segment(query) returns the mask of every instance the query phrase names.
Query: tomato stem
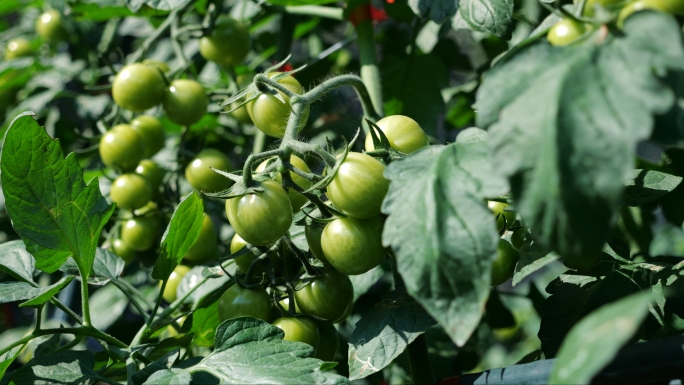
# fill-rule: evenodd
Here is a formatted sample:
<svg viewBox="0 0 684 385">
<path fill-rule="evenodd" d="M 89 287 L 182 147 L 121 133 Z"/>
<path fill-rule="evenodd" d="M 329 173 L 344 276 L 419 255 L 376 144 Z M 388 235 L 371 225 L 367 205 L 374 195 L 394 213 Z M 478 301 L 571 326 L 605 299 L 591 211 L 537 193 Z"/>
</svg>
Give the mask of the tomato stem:
<svg viewBox="0 0 684 385">
<path fill-rule="evenodd" d="M 377 63 L 373 25 L 371 20 L 365 20 L 355 26 L 357 34 L 357 43 L 359 51 L 359 59 L 361 67 L 361 77 L 366 87 L 368 88 L 373 105 L 380 115 L 384 115 L 381 81 L 379 69 Z"/>
<path fill-rule="evenodd" d="M 300 6 L 285 6 L 284 9 L 286 13 L 293 14 L 306 15 L 311 16 L 327 18 L 335 20 L 343 20 L 343 8 L 314 5 L 302 5 Z"/>
<path fill-rule="evenodd" d="M 91 325 L 91 321 L 89 303 L 88 283 L 87 282 L 88 276 L 83 276 L 82 273 L 81 289 L 82 303 L 83 321 L 83 325 L 87 326 Z"/>
</svg>

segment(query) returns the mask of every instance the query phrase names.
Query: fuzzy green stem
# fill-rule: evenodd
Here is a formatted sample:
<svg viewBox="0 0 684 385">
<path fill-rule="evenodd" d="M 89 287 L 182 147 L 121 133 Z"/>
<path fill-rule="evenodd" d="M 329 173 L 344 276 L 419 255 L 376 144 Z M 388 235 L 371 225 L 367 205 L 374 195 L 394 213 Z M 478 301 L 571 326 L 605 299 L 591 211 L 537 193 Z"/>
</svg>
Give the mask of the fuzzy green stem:
<svg viewBox="0 0 684 385">
<path fill-rule="evenodd" d="M 357 37 L 357 42 L 359 53 L 359 59 L 361 67 L 360 73 L 364 83 L 368 89 L 373 105 L 380 115 L 384 115 L 383 99 L 380 75 L 379 69 L 377 64 L 375 40 L 374 37 L 373 25 L 371 20 L 361 21 L 356 27 Z"/>
<path fill-rule="evenodd" d="M 92 327 L 86 326 L 74 328 L 65 328 L 45 329 L 35 330 L 29 335 L 18 340 L 4 348 L 0 349 L 0 356 L 1 356 L 15 347 L 26 343 L 37 337 L 56 334 L 71 334 L 77 336 L 89 336 L 106 342 L 121 348 L 128 348 L 128 345 L 111 336 Z"/>
<path fill-rule="evenodd" d="M 167 285 L 168 279 L 169 278 L 167 278 L 162 281 L 162 285 L 161 285 L 159 294 L 154 306 L 152 313 L 151 313 L 147 323 L 146 324 L 145 329 L 149 329 L 155 317 L 162 300 L 163 296 L 163 294 Z"/>
<path fill-rule="evenodd" d="M 87 275 L 81 282 L 81 289 L 83 320 L 83 326 L 87 326 L 91 325 L 90 311 L 89 304 L 89 295 L 88 290 Z"/>
<path fill-rule="evenodd" d="M 243 175 L 242 175 L 245 186 L 250 187 L 253 183 L 252 174 L 252 170 L 253 166 L 256 161 L 268 158 L 279 155 L 282 151 L 281 149 L 277 149 L 255 154 L 251 154 L 245 162 L 243 169 Z"/>
<path fill-rule="evenodd" d="M 293 14 L 305 15 L 309 16 L 327 18 L 337 20 L 344 20 L 342 8 L 314 5 L 304 5 L 302 6 L 285 6 L 284 9 L 286 13 Z"/>
<path fill-rule="evenodd" d="M 420 334 L 413 342 L 408 345 L 407 350 L 413 383 L 419 385 L 431 385 L 436 383 L 428 351 L 425 334 Z"/>
<path fill-rule="evenodd" d="M 252 151 L 253 154 L 258 154 L 262 152 L 264 147 L 265 143 L 266 136 L 264 132 L 260 130 L 257 130 L 254 140 Z"/>
</svg>

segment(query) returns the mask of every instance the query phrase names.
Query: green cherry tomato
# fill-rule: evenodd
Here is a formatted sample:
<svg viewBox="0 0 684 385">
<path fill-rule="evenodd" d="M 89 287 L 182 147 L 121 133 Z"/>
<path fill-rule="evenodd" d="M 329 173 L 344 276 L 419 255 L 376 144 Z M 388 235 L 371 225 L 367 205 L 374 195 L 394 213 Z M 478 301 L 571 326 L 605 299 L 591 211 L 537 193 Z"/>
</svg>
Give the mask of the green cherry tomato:
<svg viewBox="0 0 684 385">
<path fill-rule="evenodd" d="M 382 202 L 388 190 L 389 182 L 383 175 L 385 167 L 381 162 L 368 155 L 355 152 L 349 152 L 346 159 L 340 166 L 336 175 L 327 187 L 327 196 L 334 206 L 349 216 L 357 218 L 369 218 L 377 216 L 380 212 Z"/>
<path fill-rule="evenodd" d="M 157 118 L 147 115 L 141 115 L 130 121 L 130 126 L 140 134 L 145 144 L 145 158 L 150 158 L 157 153 L 160 149 L 164 147 L 164 131 L 163 127 Z"/>
<path fill-rule="evenodd" d="M 426 134 L 417 122 L 409 117 L 401 115 L 392 115 L 384 118 L 377 122 L 376 124 L 388 139 L 391 148 L 403 153 L 408 154 L 418 150 L 429 145 L 429 140 Z M 365 151 L 372 151 L 375 149 L 371 134 L 367 134 L 365 142 Z"/>
<path fill-rule="evenodd" d="M 136 256 L 136 252 L 129 247 L 120 239 L 114 239 L 110 245 L 109 249 L 124 260 L 127 265 L 134 260 Z"/>
<path fill-rule="evenodd" d="M 382 237 L 383 221 L 381 217 L 377 216 L 369 219 L 343 218 L 338 218 L 328 223 L 323 231 L 321 238 L 321 244 L 324 255 L 331 265 L 345 275 L 358 275 L 367 272 L 380 264 L 386 253 L 381 241 Z"/>
<path fill-rule="evenodd" d="M 289 189 L 288 194 L 294 211 L 298 210 L 309 200 L 298 192 L 293 189 Z M 305 172 L 310 173 L 311 171 L 306 162 L 296 155 L 291 155 L 290 160 L 291 164 L 298 169 Z M 311 187 L 314 183 L 298 175 L 291 171 L 290 174 L 293 182 L 305 190 Z M 261 172 L 265 170 L 268 164 L 270 159 L 267 159 L 258 166 L 255 171 L 257 172 Z M 282 177 L 279 172 L 274 180 L 278 183 L 282 185 Z"/>
<path fill-rule="evenodd" d="M 250 36 L 247 28 L 240 22 L 228 17 L 222 17 L 217 22 L 211 34 L 200 39 L 200 54 L 207 60 L 212 61 L 218 64 L 228 66 L 233 66 L 242 62 L 248 54 L 250 47 Z"/>
<path fill-rule="evenodd" d="M 126 109 L 134 111 L 143 111 L 153 107 L 161 103 L 164 98 L 165 92 L 165 82 L 163 77 L 160 72 L 156 68 L 139 63 L 135 63 L 122 68 L 116 76 L 112 86 L 112 95 L 116 104 Z"/>
<path fill-rule="evenodd" d="M 237 266 L 242 272 L 246 273 L 251 265 L 252 261 L 256 260 L 256 256 L 251 252 L 248 252 L 234 259 Z M 230 250 L 231 254 L 235 254 L 241 250 L 246 246 L 246 242 L 236 233 L 233 237 L 230 244 Z M 264 271 L 263 267 L 259 264 L 257 264 L 252 271 L 253 271 L 253 276 L 261 276 Z"/>
<path fill-rule="evenodd" d="M 312 315 L 334 323 L 342 322 L 350 314 L 353 304 L 354 290 L 351 281 L 347 275 L 343 274 L 331 267 L 326 267 L 320 276 L 313 278 L 308 285 L 299 290 L 294 293 L 296 303 L 303 313 Z"/>
<path fill-rule="evenodd" d="M 171 83 L 169 89 L 165 92 L 163 100 L 163 107 L 169 119 L 178 124 L 188 126 L 198 122 L 207 111 L 208 101 L 205 91 L 201 84 L 193 80 L 185 79 L 177 79 Z"/>
<path fill-rule="evenodd" d="M 618 15 L 617 21 L 617 25 L 619 28 L 623 28 L 624 22 L 628 17 L 634 13 L 645 10 L 652 10 L 669 13 L 673 13 L 675 12 L 670 12 L 669 8 L 664 4 L 668 1 L 662 0 L 638 0 L 628 4 L 622 9 Z M 673 7 L 675 2 L 673 1 Z"/>
<path fill-rule="evenodd" d="M 684 15 L 684 0 L 645 0 L 645 1 L 659 4 L 652 9 L 660 10 L 659 5 L 662 9 L 671 14 L 678 15 Z"/>
<path fill-rule="evenodd" d="M 515 269 L 515 266 L 518 260 L 518 254 L 513 247 L 510 242 L 509 242 L 500 238 L 497 249 L 497 258 L 493 261 L 491 275 L 491 282 L 493 286 L 497 286 L 505 282 L 512 277 Z"/>
<path fill-rule="evenodd" d="M 293 217 L 292 208 L 289 197 L 283 188 L 276 182 L 268 180 L 260 184 L 265 191 L 260 194 L 250 194 L 226 200 L 226 214 L 231 225 L 240 236 L 247 242 L 256 246 L 265 246 L 273 243 L 282 237 L 289 230 Z"/>
<path fill-rule="evenodd" d="M 505 210 L 509 205 L 505 203 L 501 202 L 493 201 L 488 201 L 487 205 L 490 210 L 495 214 L 496 221 L 497 231 L 501 232 L 506 229 L 510 228 L 516 218 L 515 212 Z"/>
<path fill-rule="evenodd" d="M 177 265 L 176 267 L 168 278 L 166 286 L 162 295 L 163 299 L 169 303 L 174 302 L 177 298 L 177 289 L 183 277 L 190 271 L 190 267 L 183 265 Z M 160 280 L 159 285 L 161 288 L 162 283 Z"/>
<path fill-rule="evenodd" d="M 127 210 L 131 211 L 145 206 L 152 198 L 153 191 L 152 186 L 149 180 L 141 175 L 131 173 L 121 175 L 115 179 L 111 186 L 110 195 L 111 200 L 121 209 Z"/>
<path fill-rule="evenodd" d="M 121 239 L 132 249 L 136 251 L 145 251 L 151 248 L 154 244 L 157 238 L 157 234 L 159 230 L 159 220 L 153 216 L 146 216 L 144 217 L 136 217 L 125 222 L 121 229 Z"/>
<path fill-rule="evenodd" d="M 229 111 L 233 110 L 230 114 L 239 122 L 245 124 L 253 124 L 252 120 L 247 109 L 247 105 L 245 104 L 241 105 L 244 99 L 231 103 L 229 106 L 226 106 L 226 110 Z M 237 83 L 239 88 L 242 89 L 250 85 L 254 76 L 253 72 L 237 76 Z M 234 108 L 239 107 L 236 109 Z"/>
<path fill-rule="evenodd" d="M 547 34 L 547 39 L 549 43 L 555 46 L 566 46 L 574 42 L 584 34 L 586 30 L 584 24 L 568 18 L 564 18 L 551 27 L 551 28 Z"/>
<path fill-rule="evenodd" d="M 333 362 L 336 358 L 340 343 L 338 331 L 332 323 L 318 320 L 315 320 L 318 327 L 320 340 L 314 357 L 322 360 L 326 362 Z"/>
<path fill-rule="evenodd" d="M 260 288 L 252 289 L 239 287 L 238 285 L 234 285 L 224 292 L 219 301 L 218 310 L 220 322 L 222 322 L 228 319 L 244 316 L 249 316 L 269 322 L 272 317 L 272 309 L 271 298 L 264 288 Z"/>
<path fill-rule="evenodd" d="M 5 59 L 10 60 L 31 55 L 33 51 L 32 50 L 31 45 L 29 41 L 23 38 L 19 37 L 11 40 L 8 43 L 5 50 Z"/>
<path fill-rule="evenodd" d="M 307 343 L 315 349 L 320 344 L 320 336 L 318 327 L 313 320 L 305 317 L 282 317 L 271 323 L 282 330 L 285 335 L 283 340 Z"/>
<path fill-rule="evenodd" d="M 525 244 L 527 240 L 528 236 L 528 229 L 524 227 L 523 227 L 516 229 L 511 235 L 511 242 L 514 248 L 514 249 L 519 251 Z"/>
<path fill-rule="evenodd" d="M 283 138 L 285 131 L 287 122 L 292 111 L 292 108 L 289 103 L 289 97 L 282 92 L 278 91 L 285 102 L 284 104 L 273 95 L 267 94 L 261 94 L 255 99 L 247 103 L 247 110 L 255 126 L 260 130 L 270 136 L 278 138 Z M 304 90 L 300 83 L 292 75 L 277 81 L 286 88 L 297 94 L 302 94 Z M 308 106 L 303 110 L 298 131 L 301 131 L 305 125 L 309 115 L 310 110 Z M 271 78 L 277 75 L 277 71 L 269 74 Z"/>
<path fill-rule="evenodd" d="M 145 150 L 144 140 L 130 125 L 124 124 L 113 126 L 101 139 L 99 145 L 99 150 L 102 161 L 105 165 L 125 172 L 134 170 L 143 158 Z"/>
<path fill-rule="evenodd" d="M 59 11 L 51 9 L 40 15 L 36 22 L 35 28 L 38 35 L 42 38 L 49 42 L 57 42 L 66 39 L 67 33 L 62 24 L 62 17 Z"/>
<path fill-rule="evenodd" d="M 157 163 L 148 159 L 142 159 L 139 163 L 134 172 L 146 178 L 149 182 L 151 186 L 153 193 L 153 197 L 157 192 L 158 194 L 165 175 L 165 170 L 160 167 Z"/>
<path fill-rule="evenodd" d="M 315 257 L 326 265 L 330 265 L 330 263 L 325 257 L 321 244 L 321 238 L 324 228 L 320 226 L 314 225 L 307 225 L 305 228 L 305 235 L 309 249 Z"/>
<path fill-rule="evenodd" d="M 201 227 L 199 237 L 186 253 L 184 259 L 189 262 L 195 264 L 199 264 L 207 262 L 217 256 L 217 246 L 218 248 L 217 236 L 214 224 L 210 216 L 204 213 Z"/>
<path fill-rule="evenodd" d="M 185 177 L 194 189 L 207 192 L 218 192 L 229 188 L 233 182 L 229 179 L 213 171 L 212 168 L 228 172 L 233 170 L 230 160 L 225 154 L 215 149 L 204 149 L 194 158 L 186 168 L 185 173 Z"/>
</svg>

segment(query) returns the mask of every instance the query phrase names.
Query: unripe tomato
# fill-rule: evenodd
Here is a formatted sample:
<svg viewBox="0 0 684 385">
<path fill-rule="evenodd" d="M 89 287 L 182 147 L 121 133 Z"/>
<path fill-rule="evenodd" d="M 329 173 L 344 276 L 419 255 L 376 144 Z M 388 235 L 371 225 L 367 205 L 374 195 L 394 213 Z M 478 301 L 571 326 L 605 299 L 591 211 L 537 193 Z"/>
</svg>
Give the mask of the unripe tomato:
<svg viewBox="0 0 684 385">
<path fill-rule="evenodd" d="M 125 222 L 121 229 L 121 240 L 131 248 L 136 251 L 144 251 L 150 249 L 154 244 L 156 240 L 160 225 L 158 219 L 151 216 L 147 216 L 143 217 L 136 217 Z"/>
<path fill-rule="evenodd" d="M 207 111 L 208 101 L 205 91 L 201 84 L 193 80 L 185 79 L 178 79 L 171 82 L 169 89 L 165 92 L 163 100 L 163 107 L 169 119 L 178 124 L 188 126 L 198 122 Z"/>
<path fill-rule="evenodd" d="M 555 46 L 566 46 L 572 43 L 581 37 L 586 32 L 586 27 L 581 23 L 569 18 L 564 18 L 551 27 L 547 35 L 547 39 L 549 43 Z"/>
<path fill-rule="evenodd" d="M 156 68 L 139 63 L 135 63 L 123 67 L 116 76 L 112 86 L 112 95 L 115 103 L 124 108 L 134 111 L 143 111 L 153 107 L 161 103 L 164 98 L 166 84 L 162 75 Z"/>
<path fill-rule="evenodd" d="M 174 302 L 177 298 L 177 289 L 183 277 L 190 271 L 190 267 L 183 265 L 177 265 L 169 277 L 166 286 L 162 295 L 163 299 L 169 303 Z M 159 284 L 160 288 L 162 283 L 160 280 Z"/>
<path fill-rule="evenodd" d="M 337 218 L 326 225 L 321 237 L 321 244 L 324 255 L 331 265 L 345 275 L 358 275 L 367 272 L 380 264 L 386 252 L 382 244 L 382 237 L 383 221 L 381 217 L 377 216 L 369 219 L 343 218 Z"/>
<path fill-rule="evenodd" d="M 516 213 L 511 211 L 504 211 L 509 205 L 505 203 L 496 201 L 488 201 L 488 208 L 495 214 L 496 220 L 497 231 L 501 232 L 506 229 L 510 228 L 510 227 L 514 222 L 516 218 Z"/>
<path fill-rule="evenodd" d="M 130 122 L 130 126 L 140 134 L 145 144 L 145 158 L 150 158 L 157 153 L 160 149 L 164 147 L 164 131 L 163 127 L 157 118 L 147 115 L 138 116 Z"/>
<path fill-rule="evenodd" d="M 129 247 L 120 239 L 114 239 L 110 245 L 109 249 L 124 260 L 127 265 L 134 260 L 137 253 Z"/>
<path fill-rule="evenodd" d="M 11 40 L 8 43 L 5 52 L 5 59 L 10 60 L 21 57 L 30 56 L 32 53 L 31 45 L 29 41 L 23 38 L 19 37 Z"/>
<path fill-rule="evenodd" d="M 524 227 L 523 227 L 516 229 L 511 235 L 511 242 L 514 249 L 519 251 L 525 244 L 526 241 L 528 236 L 528 229 Z"/>
<path fill-rule="evenodd" d="M 131 173 L 121 175 L 115 179 L 111 187 L 110 194 L 110 198 L 120 209 L 129 210 L 131 211 L 142 207 L 148 203 L 152 197 L 152 185 L 148 179 L 140 175 Z"/>
<path fill-rule="evenodd" d="M 200 38 L 200 54 L 207 60 L 215 62 L 222 65 L 233 66 L 242 62 L 248 53 L 250 48 L 250 36 L 246 27 L 240 22 L 228 17 L 222 17 L 217 22 L 210 35 Z"/>
<path fill-rule="evenodd" d="M 518 260 L 518 254 L 510 243 L 510 242 L 500 238 L 497 249 L 497 258 L 492 262 L 491 280 L 492 286 L 497 286 L 505 282 L 513 276 L 515 270 L 515 266 Z"/>
<path fill-rule="evenodd" d="M 146 178 L 149 182 L 153 192 L 153 196 L 158 193 L 164 177 L 165 171 L 155 162 L 148 159 L 142 159 L 139 163 L 135 170 L 136 174 L 138 174 Z"/>
<path fill-rule="evenodd" d="M 236 109 L 233 108 L 240 105 L 244 100 L 244 99 L 233 102 L 229 106 L 225 106 L 227 111 L 233 110 L 230 115 L 238 121 L 245 124 L 253 124 L 252 120 L 247 109 L 247 105 L 245 104 Z M 247 73 L 237 77 L 237 84 L 240 89 L 244 88 L 250 85 L 254 76 L 254 73 Z"/>
<path fill-rule="evenodd" d="M 311 319 L 304 317 L 282 317 L 271 323 L 275 326 L 284 331 L 284 340 L 307 343 L 315 349 L 320 344 L 320 336 L 318 328 L 315 322 Z"/>
<path fill-rule="evenodd" d="M 205 213 L 204 212 L 202 225 L 200 231 L 199 237 L 186 253 L 184 259 L 194 264 L 199 264 L 204 263 L 217 257 L 217 246 L 218 248 L 217 236 L 214 224 L 210 216 Z"/>
<path fill-rule="evenodd" d="M 309 200 L 298 192 L 293 189 L 289 189 L 288 194 L 294 211 L 298 210 Z M 306 162 L 296 155 L 291 155 L 290 161 L 293 166 L 304 172 L 310 173 L 311 171 Z M 291 171 L 290 174 L 293 182 L 305 190 L 311 187 L 314 183 L 298 175 Z M 255 171 L 260 172 L 265 170 L 270 159 L 268 159 L 259 164 Z M 280 184 L 282 184 L 282 177 L 279 172 L 274 180 Z"/>
<path fill-rule="evenodd" d="M 323 319 L 330 322 L 336 323 L 341 322 L 348 317 L 351 312 L 353 304 L 354 289 L 349 277 L 331 267 L 326 267 L 320 276 L 313 278 L 308 285 L 299 290 L 294 293 L 296 303 L 303 312 Z"/>
<path fill-rule="evenodd" d="M 272 137 L 283 138 L 286 128 L 287 122 L 292 111 L 292 107 L 289 103 L 290 98 L 282 92 L 278 91 L 285 102 L 284 104 L 273 95 L 267 94 L 261 94 L 256 98 L 247 103 L 247 110 L 253 122 L 257 128 Z M 304 90 L 300 83 L 292 76 L 288 76 L 278 81 L 282 85 L 296 94 L 303 94 Z M 309 116 L 310 108 L 307 106 L 304 110 L 301 117 L 298 132 L 303 129 Z M 277 71 L 267 75 L 271 78 L 277 75 Z"/>
<path fill-rule="evenodd" d="M 377 216 L 380 212 L 382 202 L 389 188 L 389 181 L 383 177 L 385 167 L 381 162 L 368 155 L 355 152 L 349 152 L 345 160 L 340 166 L 336 175 L 327 187 L 327 196 L 334 206 L 349 216 L 356 218 L 369 218 Z"/>
<path fill-rule="evenodd" d="M 185 173 L 185 177 L 194 189 L 207 192 L 218 192 L 229 188 L 233 182 L 229 179 L 213 171 L 212 168 L 228 172 L 232 171 L 233 169 L 229 158 L 221 152 L 215 149 L 203 149 L 190 163 L 186 168 Z"/>
<path fill-rule="evenodd" d="M 241 271 L 245 273 L 247 272 L 251 264 L 257 257 L 253 252 L 248 252 L 234 259 L 236 264 Z M 230 249 L 231 254 L 235 254 L 246 246 L 246 242 L 236 233 L 231 240 Z M 252 271 L 254 276 L 261 276 L 264 272 L 263 266 L 261 264 L 257 264 Z M 277 253 L 268 254 L 272 265 L 277 266 L 279 259 Z"/>
<path fill-rule="evenodd" d="M 272 317 L 272 309 L 271 298 L 264 288 L 260 288 L 252 289 L 244 288 L 234 285 L 224 292 L 219 301 L 218 310 L 220 322 L 222 322 L 228 319 L 244 316 L 249 316 L 269 322 Z"/>
<path fill-rule="evenodd" d="M 684 15 L 684 1 L 680 0 L 646 0 L 644 1 L 655 3 L 662 7 L 666 12 L 676 15 Z M 657 5 L 652 9 L 660 10 Z"/>
<path fill-rule="evenodd" d="M 305 228 L 305 235 L 309 249 L 315 257 L 326 265 L 330 265 L 330 263 L 325 257 L 321 244 L 321 238 L 324 228 L 319 226 L 313 225 L 307 225 Z"/>
<path fill-rule="evenodd" d="M 403 153 L 408 154 L 418 150 L 429 145 L 429 140 L 426 134 L 417 122 L 409 117 L 401 115 L 392 115 L 384 118 L 377 122 L 376 124 L 387 138 L 391 148 Z M 366 135 L 365 146 L 365 151 L 371 151 L 375 150 L 371 134 Z"/>
<path fill-rule="evenodd" d="M 265 246 L 273 243 L 286 234 L 290 227 L 293 218 L 292 207 L 288 195 L 280 185 L 273 181 L 268 180 L 261 183 L 261 187 L 266 191 L 260 194 L 250 194 L 226 200 L 226 214 L 231 225 L 240 236 L 247 242 L 256 246 Z"/>
<path fill-rule="evenodd" d="M 110 129 L 101 139 L 99 145 L 99 150 L 102 161 L 107 166 L 115 168 L 125 172 L 134 170 L 143 158 L 145 150 L 144 140 L 130 125 L 124 124 L 119 124 Z"/>
<path fill-rule="evenodd" d="M 662 12 L 670 13 L 668 8 L 664 3 L 666 2 L 663 0 L 638 0 L 630 3 L 622 9 L 618 15 L 617 22 L 617 27 L 622 28 L 625 20 L 631 15 L 636 12 L 650 9 Z M 674 4 L 671 6 L 676 7 Z"/>
<path fill-rule="evenodd" d="M 330 363 L 335 360 L 340 344 L 338 331 L 332 323 L 318 320 L 315 320 L 318 327 L 320 340 L 314 357 Z"/>
<path fill-rule="evenodd" d="M 62 24 L 62 17 L 59 11 L 51 9 L 40 15 L 36 22 L 35 28 L 38 35 L 49 42 L 57 42 L 66 39 L 67 34 Z"/>
</svg>

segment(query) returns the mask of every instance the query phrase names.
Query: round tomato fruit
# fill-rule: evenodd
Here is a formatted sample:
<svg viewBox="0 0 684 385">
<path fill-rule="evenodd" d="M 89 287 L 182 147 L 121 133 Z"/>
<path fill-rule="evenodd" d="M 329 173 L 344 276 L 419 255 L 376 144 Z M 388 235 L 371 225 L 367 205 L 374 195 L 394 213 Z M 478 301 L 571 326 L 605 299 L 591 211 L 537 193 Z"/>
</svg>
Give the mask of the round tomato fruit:
<svg viewBox="0 0 684 385">
<path fill-rule="evenodd" d="M 204 212 L 202 224 L 199 235 L 197 239 L 186 253 L 184 259 L 192 264 L 199 264 L 207 262 L 218 256 L 218 247 L 217 236 L 214 224 L 210 216 L 205 213 Z"/>
<path fill-rule="evenodd" d="M 569 18 L 564 18 L 551 27 L 551 28 L 547 34 L 547 39 L 549 43 L 555 46 L 566 46 L 576 41 L 585 33 L 586 29 L 585 25 Z"/>
<path fill-rule="evenodd" d="M 130 122 L 130 126 L 140 134 L 145 144 L 145 158 L 150 158 L 158 152 L 164 145 L 164 130 L 158 119 L 152 116 L 145 115 L 138 116 Z"/>
<path fill-rule="evenodd" d="M 499 232 L 501 232 L 508 228 L 512 225 L 516 218 L 516 213 L 511 211 L 507 211 L 505 210 L 509 205 L 505 203 L 496 201 L 488 201 L 487 205 L 490 210 L 495 214 L 497 230 Z"/>
<path fill-rule="evenodd" d="M 52 43 L 61 41 L 67 39 L 67 33 L 62 24 L 62 16 L 60 12 L 54 9 L 51 9 L 40 15 L 36 22 L 35 28 L 38 35 L 47 41 Z"/>
<path fill-rule="evenodd" d="M 229 188 L 233 182 L 229 179 L 213 171 L 212 168 L 228 172 L 233 170 L 230 160 L 225 154 L 215 149 L 204 149 L 192 160 L 185 170 L 185 177 L 194 189 L 206 192 L 218 192 Z"/>
<path fill-rule="evenodd" d="M 135 170 L 136 174 L 138 174 L 146 178 L 149 182 L 151 186 L 153 193 L 153 197 L 158 194 L 165 174 L 165 171 L 156 163 L 148 159 L 142 159 L 139 163 Z"/>
<path fill-rule="evenodd" d="M 332 323 L 316 320 L 316 323 L 318 327 L 320 340 L 319 344 L 316 349 L 315 357 L 326 362 L 331 362 L 335 360 L 340 344 L 338 331 Z"/>
<path fill-rule="evenodd" d="M 515 266 L 518 260 L 518 254 L 513 247 L 510 242 L 509 242 L 500 238 L 497 249 L 497 258 L 492 262 L 491 280 L 492 286 L 497 286 L 505 282 L 512 277 L 515 270 Z"/>
<path fill-rule="evenodd" d="M 288 195 L 280 185 L 273 181 L 268 180 L 259 184 L 265 191 L 259 194 L 250 194 L 226 200 L 226 214 L 231 225 L 234 229 L 246 242 L 256 246 L 265 246 L 273 243 L 282 237 L 289 230 L 293 217 L 292 207 Z"/>
<path fill-rule="evenodd" d="M 154 244 L 157 238 L 157 234 L 159 230 L 159 220 L 153 216 L 145 216 L 143 217 L 136 217 L 125 222 L 121 229 L 121 237 L 122 241 L 135 251 L 145 251 L 151 248 Z"/>
<path fill-rule="evenodd" d="M 282 307 L 285 312 L 283 315 L 285 316 L 289 315 L 290 307 L 289 303 L 290 305 L 289 297 L 285 297 L 279 301 L 280 306 Z M 297 304 L 296 301 L 293 301 L 294 305 L 294 311 L 297 313 L 301 313 L 301 310 Z"/>
<path fill-rule="evenodd" d="M 145 149 L 144 140 L 130 125 L 124 124 L 113 126 L 101 139 L 99 145 L 99 150 L 102 161 L 106 166 L 114 168 L 124 172 L 133 171 L 137 166 L 144 155 Z"/>
<path fill-rule="evenodd" d="M 244 316 L 249 316 L 269 322 L 272 317 L 272 309 L 271 298 L 264 288 L 249 289 L 234 285 L 224 292 L 219 301 L 218 309 L 219 319 L 222 322 L 228 319 Z"/>
<path fill-rule="evenodd" d="M 279 90 L 278 92 L 285 102 L 284 104 L 273 95 L 267 94 L 261 94 L 256 98 L 247 103 L 247 110 L 255 126 L 266 134 L 273 137 L 280 138 L 284 136 L 288 119 L 292 111 L 292 107 L 289 103 L 290 98 Z M 288 76 L 277 81 L 279 83 L 296 94 L 302 94 L 304 90 L 300 83 L 292 76 Z M 311 109 L 307 105 L 301 115 L 298 131 L 301 131 L 306 124 Z M 267 75 L 271 78 L 277 75 L 277 71 Z"/>
<path fill-rule="evenodd" d="M 330 322 L 336 323 L 341 322 L 349 316 L 353 305 L 354 290 L 351 281 L 347 275 L 343 274 L 331 267 L 326 267 L 323 271 L 321 275 L 310 280 L 308 285 L 299 290 L 294 293 L 296 303 L 303 313 L 309 314 L 323 319 Z"/>
<path fill-rule="evenodd" d="M 294 211 L 298 210 L 309 200 L 301 194 L 293 189 L 289 189 L 288 194 Z M 298 169 L 305 172 L 310 173 L 311 171 L 306 162 L 296 155 L 291 155 L 290 160 L 291 164 Z M 311 187 L 314 183 L 298 175 L 291 171 L 290 175 L 294 183 L 305 190 Z M 270 160 L 270 159 L 264 161 L 256 168 L 255 172 L 261 172 L 265 170 Z M 279 172 L 275 178 L 276 183 L 282 184 L 282 177 Z M 276 162 L 280 163 L 278 159 Z"/>
<path fill-rule="evenodd" d="M 205 91 L 201 84 L 193 80 L 185 79 L 178 79 L 171 82 L 169 89 L 165 92 L 163 100 L 163 107 L 169 119 L 178 124 L 188 126 L 198 122 L 207 111 L 208 101 Z"/>
<path fill-rule="evenodd" d="M 429 140 L 426 134 L 417 122 L 409 117 L 401 115 L 392 115 L 379 120 L 376 124 L 387 138 L 391 148 L 403 153 L 408 154 L 418 150 L 429 145 Z M 365 146 L 365 151 L 371 151 L 375 150 L 371 134 L 366 135 Z"/>
<path fill-rule="evenodd" d="M 29 41 L 23 38 L 19 37 L 11 40 L 8 43 L 5 50 L 5 59 L 10 60 L 31 55 L 33 51 L 32 50 L 31 45 Z"/>
<path fill-rule="evenodd" d="M 307 343 L 315 349 L 320 344 L 320 336 L 318 327 L 313 320 L 305 317 L 282 317 L 271 323 L 275 326 L 284 331 L 284 340 Z"/>
<path fill-rule="evenodd" d="M 157 68 L 138 63 L 125 66 L 118 72 L 112 85 L 112 95 L 116 104 L 126 109 L 134 111 L 143 111 L 153 107 L 161 103 L 164 98 L 165 88 L 165 82 L 163 77 Z"/>
<path fill-rule="evenodd" d="M 330 265 L 330 263 L 325 257 L 321 244 L 321 238 L 323 231 L 324 227 L 316 225 L 307 225 L 305 228 L 305 235 L 309 249 L 314 256 L 315 257 L 326 265 Z"/>
<path fill-rule="evenodd" d="M 381 162 L 368 155 L 355 152 L 349 152 L 346 158 L 339 168 L 335 176 L 327 187 L 327 196 L 334 206 L 349 216 L 356 218 L 369 218 L 377 216 L 380 212 L 382 202 L 389 188 L 389 181 L 383 177 L 385 167 Z"/>
<path fill-rule="evenodd" d="M 151 182 L 146 178 L 137 174 L 130 173 L 121 175 L 115 179 L 111 186 L 110 195 L 112 202 L 116 203 L 119 208 L 131 211 L 143 207 L 151 200 L 153 192 Z"/>
<path fill-rule="evenodd" d="M 257 258 L 251 251 L 245 253 L 238 257 L 234 259 L 237 266 L 242 272 L 246 273 L 251 265 L 252 261 L 253 261 Z M 247 243 L 236 233 L 231 240 L 230 249 L 231 254 L 235 254 L 244 248 Z M 263 267 L 259 264 L 257 264 L 252 271 L 253 271 L 253 276 L 260 276 L 264 272 Z"/>
<path fill-rule="evenodd" d="M 136 255 L 136 252 L 130 248 L 120 239 L 114 239 L 111 243 L 109 249 L 124 260 L 127 265 L 134 260 Z"/>
<path fill-rule="evenodd" d="M 383 221 L 381 217 L 377 216 L 369 219 L 343 218 L 337 218 L 326 225 L 321 237 L 321 246 L 326 259 L 340 272 L 347 275 L 358 275 L 367 272 L 380 264 L 386 253 L 382 243 L 382 237 Z"/>
<path fill-rule="evenodd" d="M 212 61 L 221 65 L 232 66 L 239 64 L 244 60 L 250 49 L 250 36 L 246 27 L 238 21 L 227 17 L 221 17 L 216 23 L 210 35 L 200 38 L 200 54 L 207 60 Z"/>
<path fill-rule="evenodd" d="M 169 277 L 165 288 L 162 295 L 163 299 L 169 303 L 174 302 L 177 298 L 177 289 L 181 281 L 186 274 L 190 271 L 190 267 L 183 265 L 177 265 Z M 160 280 L 159 284 L 160 288 L 162 283 Z"/>
<path fill-rule="evenodd" d="M 632 2 L 628 4 L 622 9 L 618 15 L 617 21 L 617 25 L 619 28 L 623 28 L 624 22 L 626 19 L 634 13 L 645 10 L 653 10 L 663 12 L 670 13 L 669 8 L 665 5 L 665 1 L 657 0 L 638 0 Z"/>
</svg>

